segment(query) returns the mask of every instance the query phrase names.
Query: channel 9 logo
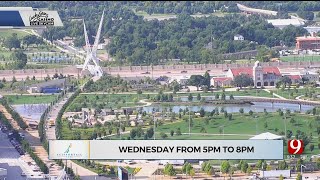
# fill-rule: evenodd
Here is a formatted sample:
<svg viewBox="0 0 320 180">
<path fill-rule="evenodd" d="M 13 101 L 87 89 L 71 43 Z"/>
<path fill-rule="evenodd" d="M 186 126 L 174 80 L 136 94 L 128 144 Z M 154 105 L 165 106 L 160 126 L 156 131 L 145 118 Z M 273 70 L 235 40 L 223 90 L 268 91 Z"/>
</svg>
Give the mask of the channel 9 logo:
<svg viewBox="0 0 320 180">
<path fill-rule="evenodd" d="M 289 140 L 288 143 L 288 152 L 289 154 L 298 155 L 302 154 L 304 150 L 304 145 L 302 140 L 297 140 L 293 139 L 295 140 Z"/>
</svg>

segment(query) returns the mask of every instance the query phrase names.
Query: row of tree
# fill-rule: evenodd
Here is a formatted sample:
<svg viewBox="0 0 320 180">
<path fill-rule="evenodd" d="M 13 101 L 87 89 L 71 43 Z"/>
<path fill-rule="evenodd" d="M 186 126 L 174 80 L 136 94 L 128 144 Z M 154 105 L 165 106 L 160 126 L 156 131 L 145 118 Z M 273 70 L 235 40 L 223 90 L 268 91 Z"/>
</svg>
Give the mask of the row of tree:
<svg viewBox="0 0 320 180">
<path fill-rule="evenodd" d="M 8 112 L 9 113 L 10 113 L 12 117 L 17 123 L 20 127 L 20 128 L 24 130 L 28 127 L 24 120 L 21 117 L 17 112 L 12 109 L 8 103 L 6 98 L 2 98 L 0 101 L 3 106 L 5 107 Z"/>
</svg>

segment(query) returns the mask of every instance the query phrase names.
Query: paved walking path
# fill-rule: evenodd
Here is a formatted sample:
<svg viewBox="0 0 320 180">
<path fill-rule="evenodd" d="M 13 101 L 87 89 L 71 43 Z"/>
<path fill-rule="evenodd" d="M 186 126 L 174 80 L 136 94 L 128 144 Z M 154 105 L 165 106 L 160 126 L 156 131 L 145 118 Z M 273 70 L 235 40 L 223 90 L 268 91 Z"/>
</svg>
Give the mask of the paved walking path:
<svg viewBox="0 0 320 180">
<path fill-rule="evenodd" d="M 95 173 L 85 168 L 84 168 L 69 160 L 67 162 L 67 166 L 73 169 L 74 172 L 78 174 L 81 178 L 82 179 L 94 179 L 94 176 L 97 176 L 97 173 Z M 58 115 L 58 114 L 62 107 L 72 95 L 74 93 L 67 93 L 65 97 L 56 104 L 49 113 L 48 118 L 49 119 L 57 120 L 56 119 Z M 55 126 L 52 127 L 47 129 L 49 130 L 46 131 L 47 139 L 50 140 L 54 140 L 56 139 L 55 130 Z M 48 128 L 49 126 L 49 121 L 46 122 L 47 126 Z M 64 162 L 65 164 L 65 161 Z"/>
<path fill-rule="evenodd" d="M 281 99 L 287 99 L 283 97 L 273 92 L 273 95 Z M 270 90 L 266 89 L 262 89 L 265 91 L 269 93 L 270 93 Z"/>
</svg>

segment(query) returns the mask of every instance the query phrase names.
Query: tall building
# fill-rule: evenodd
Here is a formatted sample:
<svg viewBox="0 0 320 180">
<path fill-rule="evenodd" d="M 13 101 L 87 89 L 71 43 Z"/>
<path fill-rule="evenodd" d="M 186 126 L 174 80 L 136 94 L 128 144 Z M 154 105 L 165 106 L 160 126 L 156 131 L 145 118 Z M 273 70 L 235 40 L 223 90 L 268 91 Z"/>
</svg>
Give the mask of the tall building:
<svg viewBox="0 0 320 180">
<path fill-rule="evenodd" d="M 296 49 L 299 50 L 305 50 L 320 49 L 320 37 L 315 36 L 315 33 L 311 33 L 313 34 L 312 36 L 308 36 L 296 37 Z"/>
<path fill-rule="evenodd" d="M 253 67 L 253 76 L 254 86 L 259 87 L 262 85 L 263 79 L 263 70 L 261 64 L 260 65 L 259 61 L 256 61 Z"/>
<path fill-rule="evenodd" d="M 258 60 L 256 61 L 254 65 L 255 66 L 251 68 L 249 67 L 237 68 L 233 68 L 229 69 L 227 73 L 226 72 L 226 77 L 233 79 L 237 76 L 242 75 L 240 74 L 245 74 L 252 78 L 254 83 L 254 86 L 258 87 L 269 86 L 275 86 L 276 83 L 282 76 L 278 68 L 279 67 L 262 67 Z"/>
</svg>

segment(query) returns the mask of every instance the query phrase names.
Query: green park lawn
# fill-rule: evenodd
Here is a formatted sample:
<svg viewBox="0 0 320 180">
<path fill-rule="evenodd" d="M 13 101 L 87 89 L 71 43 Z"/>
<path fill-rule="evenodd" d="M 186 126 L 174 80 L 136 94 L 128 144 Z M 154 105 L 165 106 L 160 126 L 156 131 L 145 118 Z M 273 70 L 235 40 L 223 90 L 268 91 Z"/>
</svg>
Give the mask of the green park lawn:
<svg viewBox="0 0 320 180">
<path fill-rule="evenodd" d="M 285 128 L 286 123 L 286 129 L 292 131 L 292 139 L 296 135 L 297 131 L 305 132 L 309 137 L 312 133 L 312 140 L 310 144 L 316 145 L 314 149 L 311 153 L 309 146 L 305 147 L 305 155 L 318 154 L 320 153 L 318 146 L 319 141 L 317 133 L 317 128 L 320 122 L 316 121 L 315 116 L 303 114 L 291 113 L 284 118 L 277 113 L 255 113 L 251 116 L 247 113 L 242 114 L 238 113 L 234 113 L 231 121 L 221 113 L 217 116 L 209 117 L 200 118 L 202 117 L 192 117 L 191 133 L 197 133 L 195 134 L 188 135 L 189 127 L 188 116 L 186 115 L 180 119 L 172 122 L 170 121 L 165 121 L 163 125 L 158 126 L 156 129 L 156 139 L 162 139 L 160 133 L 164 132 L 168 137 L 164 139 L 187 140 L 203 140 L 236 139 L 247 139 L 263 132 L 269 132 L 284 136 Z M 93 127 L 84 129 L 82 128 L 74 128 L 70 130 L 66 121 L 63 121 L 62 125 L 62 139 L 73 139 L 75 132 L 79 131 L 81 135 L 81 139 L 89 139 L 94 131 L 94 130 L 99 131 L 98 128 Z M 122 139 L 127 139 L 130 135 L 128 134 L 122 134 Z M 119 139 L 121 138 L 115 135 L 109 138 L 112 140 Z M 142 127 L 145 130 L 153 126 L 146 125 Z M 179 127 L 182 135 L 177 135 L 176 132 Z M 133 127 L 126 127 L 125 131 L 130 131 Z M 175 132 L 173 136 L 170 135 L 171 129 Z M 287 154 L 286 145 L 284 148 L 284 154 Z M 114 126 L 112 134 L 116 133 Z M 104 127 L 105 131 L 108 131 L 108 127 Z M 134 139 L 143 139 L 143 135 L 139 138 Z M 205 118 L 209 119 L 207 123 Z M 201 131 L 204 127 L 205 131 Z"/>
<path fill-rule="evenodd" d="M 105 108 L 112 108 L 112 109 L 124 107 L 131 107 L 145 105 L 139 102 L 139 100 L 146 99 L 148 94 L 147 93 L 139 94 L 134 93 L 130 94 L 111 94 L 105 93 L 107 94 L 80 94 L 71 104 L 67 109 L 68 112 L 72 111 L 76 111 L 76 109 L 81 110 L 81 107 L 85 107 L 92 108 L 99 106 L 97 105 L 101 105 Z M 231 94 L 234 96 L 246 96 L 269 97 L 273 97 L 271 94 L 262 90 L 243 90 L 239 91 L 231 91 L 233 92 L 228 91 L 224 92 L 226 96 L 230 96 Z M 200 91 L 198 92 L 192 92 L 193 98 L 196 99 L 198 93 L 202 96 L 214 96 L 218 93 L 221 98 L 222 91 L 216 92 L 209 92 L 205 93 Z M 190 93 L 178 93 L 173 95 L 175 99 L 183 97 L 187 97 Z M 154 92 L 153 94 L 149 94 L 150 98 L 157 96 Z"/>
<path fill-rule="evenodd" d="M 21 39 L 22 38 L 27 35 L 28 35 L 28 33 L 21 31 L 13 29 L 4 29 L 0 30 L 0 38 L 5 38 L 9 37 L 14 33 L 16 33 L 18 37 L 19 38 Z"/>
<path fill-rule="evenodd" d="M 5 95 L 6 98 L 8 98 L 9 103 L 14 105 L 21 104 L 34 104 L 49 103 L 53 102 L 57 97 L 56 95 Z"/>
<path fill-rule="evenodd" d="M 280 60 L 285 62 L 300 61 L 320 61 L 320 55 L 307 55 L 303 56 L 297 55 L 291 55 L 289 56 L 284 56 L 280 58 Z"/>
<path fill-rule="evenodd" d="M 289 89 L 281 90 L 282 89 L 277 90 L 273 90 L 273 92 L 285 98 L 290 99 L 294 99 L 298 96 L 304 95 L 303 96 L 307 93 L 306 92 L 314 91 L 313 90 L 317 93 L 320 93 L 320 89 L 316 88 L 308 89 L 306 88 L 294 90 L 292 87 L 291 89 L 287 90 Z M 291 96 L 292 95 L 294 96 Z"/>
</svg>

